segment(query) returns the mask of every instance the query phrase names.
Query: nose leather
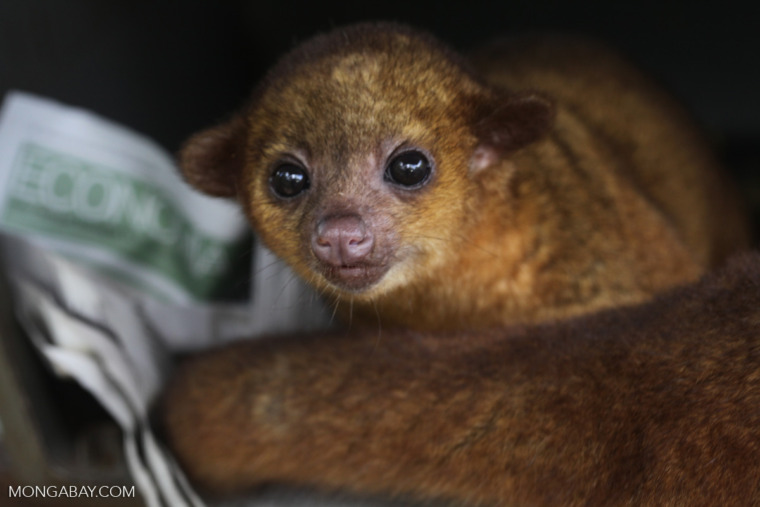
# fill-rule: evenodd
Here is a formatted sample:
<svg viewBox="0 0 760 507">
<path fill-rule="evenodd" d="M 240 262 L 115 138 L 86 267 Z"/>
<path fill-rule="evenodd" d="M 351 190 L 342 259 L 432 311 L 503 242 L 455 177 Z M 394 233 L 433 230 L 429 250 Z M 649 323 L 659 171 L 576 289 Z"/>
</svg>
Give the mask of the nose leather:
<svg viewBox="0 0 760 507">
<path fill-rule="evenodd" d="M 366 260 L 372 251 L 374 244 L 373 236 L 360 216 L 356 215 L 342 215 L 327 217 L 319 221 L 312 237 L 312 249 L 316 257 L 321 261 L 329 265 L 337 267 L 346 266 L 353 266 L 361 263 Z"/>
</svg>

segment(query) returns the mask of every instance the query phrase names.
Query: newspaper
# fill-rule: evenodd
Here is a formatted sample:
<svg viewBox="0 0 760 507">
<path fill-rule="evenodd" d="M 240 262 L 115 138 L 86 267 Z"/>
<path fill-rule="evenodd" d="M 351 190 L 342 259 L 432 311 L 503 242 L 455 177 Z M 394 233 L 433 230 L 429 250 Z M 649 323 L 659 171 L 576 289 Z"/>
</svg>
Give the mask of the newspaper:
<svg viewBox="0 0 760 507">
<path fill-rule="evenodd" d="M 316 298 L 272 253 L 251 239 L 244 219 L 233 203 L 196 194 L 179 177 L 171 157 L 150 140 L 90 113 L 15 91 L 6 96 L 0 116 L 0 242 L 6 271 L 11 282 L 18 319 L 43 357 L 60 376 L 73 378 L 102 404 L 124 431 L 124 444 L 129 470 L 147 505 L 196 506 L 204 505 L 151 431 L 147 414 L 170 372 L 173 352 L 204 348 L 238 338 L 266 333 L 325 327 L 328 314 Z"/>
</svg>

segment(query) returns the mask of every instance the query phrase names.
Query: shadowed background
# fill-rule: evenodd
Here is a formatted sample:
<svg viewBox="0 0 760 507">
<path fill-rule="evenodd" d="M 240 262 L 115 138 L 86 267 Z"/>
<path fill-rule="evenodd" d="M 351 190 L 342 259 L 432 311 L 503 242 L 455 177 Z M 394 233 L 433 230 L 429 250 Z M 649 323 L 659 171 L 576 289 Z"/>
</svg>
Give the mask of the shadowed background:
<svg viewBox="0 0 760 507">
<path fill-rule="evenodd" d="M 592 0 L 569 2 L 545 0 L 463 3 L 385 2 L 367 6 L 360 3 L 270 1 L 195 1 L 3 0 L 0 4 L 0 92 L 17 87 L 86 107 L 147 134 L 171 150 L 190 132 L 213 121 L 240 103 L 257 79 L 285 51 L 316 32 L 358 20 L 383 19 L 401 21 L 429 29 L 457 48 L 467 49 L 501 34 L 522 30 L 558 30 L 591 34 L 620 48 L 651 71 L 683 100 L 720 141 L 756 142 L 760 132 L 760 67 L 758 63 L 760 6 L 727 2 L 615 2 Z"/>
<path fill-rule="evenodd" d="M 0 5 L 0 95 L 13 88 L 31 91 L 92 110 L 152 137 L 173 152 L 189 134 L 216 121 L 241 103 L 257 80 L 285 51 L 317 32 L 355 21 L 383 19 L 408 23 L 428 29 L 458 49 L 472 48 L 502 34 L 518 31 L 561 31 L 588 34 L 616 46 L 653 74 L 687 105 L 708 132 L 724 160 L 741 180 L 746 194 L 754 202 L 760 202 L 760 184 L 756 175 L 760 162 L 760 34 L 760 5 L 737 1 L 705 2 L 642 0 L 635 2 L 530 0 L 474 3 L 387 1 L 379 3 L 321 1 L 315 2 L 231 0 L 227 1 L 45 0 L 1 0 Z"/>
</svg>

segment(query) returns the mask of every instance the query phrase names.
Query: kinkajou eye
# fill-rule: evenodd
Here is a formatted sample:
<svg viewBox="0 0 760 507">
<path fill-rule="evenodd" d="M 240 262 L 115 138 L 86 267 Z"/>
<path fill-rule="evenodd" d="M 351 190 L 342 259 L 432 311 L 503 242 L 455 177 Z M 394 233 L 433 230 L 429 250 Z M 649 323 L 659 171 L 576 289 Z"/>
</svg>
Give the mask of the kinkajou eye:
<svg viewBox="0 0 760 507">
<path fill-rule="evenodd" d="M 310 180 L 307 171 L 302 167 L 293 163 L 283 163 L 277 166 L 271 175 L 269 179 L 270 188 L 275 195 L 281 198 L 293 198 L 305 192 L 310 186 Z"/>
<path fill-rule="evenodd" d="M 426 156 L 418 150 L 404 152 L 391 159 L 386 168 L 385 173 L 385 180 L 402 187 L 410 189 L 418 188 L 424 185 L 429 179 L 432 172 L 432 165 Z"/>
</svg>

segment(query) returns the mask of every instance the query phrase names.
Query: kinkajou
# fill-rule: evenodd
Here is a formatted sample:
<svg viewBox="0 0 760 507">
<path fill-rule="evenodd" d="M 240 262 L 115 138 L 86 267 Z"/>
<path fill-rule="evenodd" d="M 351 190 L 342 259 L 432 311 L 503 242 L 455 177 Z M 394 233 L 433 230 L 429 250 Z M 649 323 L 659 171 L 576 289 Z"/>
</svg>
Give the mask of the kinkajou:
<svg viewBox="0 0 760 507">
<path fill-rule="evenodd" d="M 214 491 L 233 491 L 273 482 L 433 499 L 453 499 L 465 505 L 738 505 L 760 500 L 760 259 L 756 256 L 736 260 L 726 271 L 695 284 L 702 274 L 748 244 L 748 228 L 742 210 L 697 129 L 666 95 L 613 53 L 581 41 L 527 38 L 493 45 L 465 59 L 429 36 L 397 25 L 368 24 L 342 28 L 308 41 L 284 57 L 260 84 L 247 105 L 228 121 L 194 136 L 180 153 L 186 181 L 209 194 L 237 198 L 260 238 L 354 322 L 349 331 L 239 344 L 190 360 L 170 386 L 162 404 L 167 440 L 194 483 Z"/>
<path fill-rule="evenodd" d="M 315 37 L 286 55 L 259 84 L 248 104 L 227 122 L 193 136 L 181 152 L 180 164 L 187 182 L 210 195 L 236 196 L 263 242 L 356 322 L 429 330 L 469 329 L 561 318 L 603 308 L 639 302 L 668 287 L 696 280 L 705 270 L 720 263 L 728 253 L 747 246 L 747 226 L 733 189 L 725 182 L 703 138 L 684 113 L 643 75 L 612 53 L 588 43 L 561 39 L 524 39 L 492 45 L 465 60 L 428 35 L 397 25 L 363 23 Z"/>
</svg>

